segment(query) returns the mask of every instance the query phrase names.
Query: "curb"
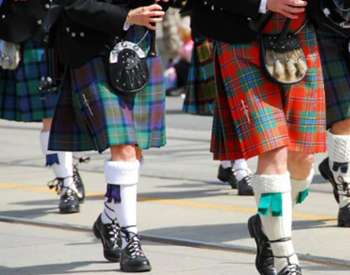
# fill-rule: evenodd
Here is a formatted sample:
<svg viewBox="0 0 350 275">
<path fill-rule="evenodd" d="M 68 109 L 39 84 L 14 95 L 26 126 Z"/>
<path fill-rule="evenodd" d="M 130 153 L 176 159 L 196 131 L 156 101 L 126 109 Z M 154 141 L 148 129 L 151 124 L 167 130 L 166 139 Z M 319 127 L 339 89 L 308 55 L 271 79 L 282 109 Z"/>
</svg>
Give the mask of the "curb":
<svg viewBox="0 0 350 275">
<path fill-rule="evenodd" d="M 222 244 L 216 244 L 207 242 L 176 238 L 166 237 L 161 237 L 148 234 L 141 234 L 142 239 L 147 241 L 172 245 L 191 247 L 195 248 L 204 249 L 217 250 L 231 252 L 236 252 L 255 255 L 256 251 L 255 249 L 247 246 Z M 87 232 L 92 233 L 91 227 L 85 226 L 73 225 L 64 223 L 60 223 L 37 221 L 33 221 L 33 220 L 0 215 L 0 222 L 13 223 L 18 224 L 35 226 L 49 228 L 72 231 Z M 314 255 L 308 254 L 298 254 L 299 260 L 315 263 L 326 265 L 337 266 L 343 267 L 350 268 L 350 261 L 335 258 L 327 257 L 322 257 Z"/>
</svg>

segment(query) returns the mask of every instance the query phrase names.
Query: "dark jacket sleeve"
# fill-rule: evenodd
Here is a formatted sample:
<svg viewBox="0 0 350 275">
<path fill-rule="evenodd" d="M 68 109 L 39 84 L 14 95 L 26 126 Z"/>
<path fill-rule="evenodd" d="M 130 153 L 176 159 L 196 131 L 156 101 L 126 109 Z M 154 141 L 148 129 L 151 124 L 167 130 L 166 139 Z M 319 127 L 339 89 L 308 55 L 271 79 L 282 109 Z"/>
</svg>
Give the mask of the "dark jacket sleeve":
<svg viewBox="0 0 350 275">
<path fill-rule="evenodd" d="M 219 7 L 230 13 L 239 15 L 243 16 L 256 17 L 259 13 L 259 9 L 261 0 L 212 0 L 213 3 Z"/>
<path fill-rule="evenodd" d="M 95 30 L 103 32 L 114 35 L 117 35 L 123 32 L 123 28 L 129 11 L 128 4 L 110 4 L 105 2 L 101 2 L 94 0 L 66 0 L 65 9 L 65 14 L 73 21 Z"/>
</svg>

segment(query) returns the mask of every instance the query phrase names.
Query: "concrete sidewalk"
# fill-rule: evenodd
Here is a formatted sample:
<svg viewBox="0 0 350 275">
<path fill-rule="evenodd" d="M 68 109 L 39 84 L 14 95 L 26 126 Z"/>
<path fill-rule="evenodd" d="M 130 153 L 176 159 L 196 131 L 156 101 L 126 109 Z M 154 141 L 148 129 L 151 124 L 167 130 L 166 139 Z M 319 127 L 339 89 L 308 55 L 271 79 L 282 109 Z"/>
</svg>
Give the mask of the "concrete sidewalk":
<svg viewBox="0 0 350 275">
<path fill-rule="evenodd" d="M 0 275 L 29 275 L 78 274 L 121 274 L 118 264 L 106 262 L 102 255 L 102 248 L 99 242 L 93 238 L 92 234 L 55 229 L 50 229 L 33 226 L 29 226 L 0 223 Z M 255 274 L 251 255 L 221 251 L 217 251 L 149 242 L 144 242 L 144 249 L 151 261 L 153 269 L 150 275 L 181 275 L 208 275 L 247 274 Z M 348 270 L 344 268 L 317 264 L 303 263 L 305 273 L 312 275 L 336 275 L 348 274 Z"/>
<path fill-rule="evenodd" d="M 209 130 L 195 131 L 190 125 L 188 129 L 176 128 L 168 128 L 168 146 L 160 150 L 151 150 L 145 154 L 145 163 L 139 188 L 139 226 L 142 234 L 150 239 L 159 238 L 174 243 L 214 246 L 218 249 L 253 252 L 255 243 L 249 238 L 245 222 L 255 211 L 255 203 L 253 197 L 240 197 L 226 185 L 216 181 L 217 162 L 213 162 L 208 152 L 210 134 Z M 29 124 L 12 123 L 0 121 L 0 142 L 2 146 L 0 158 L 0 189 L 2 199 L 0 203 L 0 216 L 9 219 L 19 218 L 36 223 L 44 223 L 74 228 L 89 229 L 102 208 L 103 194 L 105 186 L 102 170 L 104 158 L 108 156 L 88 153 L 92 158 L 91 163 L 81 165 L 81 173 L 87 188 L 88 198 L 82 206 L 80 214 L 70 215 L 61 215 L 57 213 L 57 196 L 46 188 L 45 183 L 53 177 L 52 172 L 44 167 L 38 141 L 40 125 L 36 124 Z M 297 250 L 303 258 L 324 263 L 331 269 L 350 270 L 350 262 L 345 256 L 350 249 L 350 229 L 336 228 L 337 206 L 334 201 L 330 186 L 324 183 L 318 174 L 309 199 L 302 208 L 297 208 L 295 213 L 294 238 Z M 218 250 L 212 251 L 202 251 L 209 257 L 213 256 L 213 266 L 217 265 L 210 274 L 231 274 L 227 271 L 235 266 L 245 274 L 256 274 L 253 266 L 254 256 L 243 254 L 237 258 L 245 264 L 237 264 L 235 254 Z M 154 265 L 168 263 L 172 274 L 180 273 L 182 267 L 167 259 L 166 254 L 158 260 L 158 252 L 155 252 Z M 181 263 L 181 251 L 188 251 L 189 255 L 202 254 L 201 249 L 177 247 Z M 332 274 L 319 272 L 327 267 L 311 266 L 305 274 L 313 274 L 312 268 L 319 274 Z M 157 244 L 162 250 L 169 252 L 169 246 Z M 208 274 L 203 271 L 194 270 L 192 274 Z M 176 114 L 179 120 L 190 117 Z M 254 171 L 255 160 L 250 160 L 250 165 Z M 223 260 L 214 257 L 222 254 L 226 255 Z M 218 263 L 228 262 L 229 269 Z M 1 230 L 0 234 L 11 235 L 8 231 Z M 156 270 L 154 274 L 168 274 Z M 39 274 L 61 274 L 59 273 L 35 273 Z M 98 262 L 94 268 L 100 269 Z M 49 232 L 55 229 L 44 229 Z M 319 155 L 318 162 L 323 157 Z M 91 271 L 82 273 L 95 273 Z M 25 265 L 24 261 L 19 266 Z"/>
</svg>

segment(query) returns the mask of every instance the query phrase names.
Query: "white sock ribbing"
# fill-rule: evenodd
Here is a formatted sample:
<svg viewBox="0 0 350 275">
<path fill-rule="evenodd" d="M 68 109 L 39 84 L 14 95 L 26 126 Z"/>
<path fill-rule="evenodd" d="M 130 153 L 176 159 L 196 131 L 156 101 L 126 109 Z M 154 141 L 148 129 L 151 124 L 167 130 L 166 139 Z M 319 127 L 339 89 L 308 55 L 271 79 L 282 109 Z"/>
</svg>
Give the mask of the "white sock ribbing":
<svg viewBox="0 0 350 275">
<path fill-rule="evenodd" d="M 106 180 L 108 184 L 116 185 L 120 185 L 120 202 L 114 203 L 116 217 L 121 228 L 126 228 L 127 231 L 137 234 L 137 183 L 139 179 L 139 171 L 140 165 L 139 161 L 132 161 L 128 162 L 118 161 L 110 161 L 106 163 L 105 168 L 105 172 Z M 122 238 L 122 249 L 127 245 L 125 238 Z"/>
<path fill-rule="evenodd" d="M 302 180 L 298 180 L 291 178 L 292 196 L 292 201 L 294 207 L 298 202 L 300 197 L 301 192 L 308 190 L 312 182 L 315 172 L 313 168 L 310 171 L 309 175 L 306 179 Z"/>
<path fill-rule="evenodd" d="M 226 161 L 220 161 L 220 165 L 225 169 L 233 167 L 232 166 L 232 162 L 230 161 L 224 160 Z"/>
<path fill-rule="evenodd" d="M 48 130 L 47 132 L 40 132 L 40 141 L 42 152 L 46 159 L 48 155 L 55 155 L 56 161 L 50 165 L 54 171 L 55 177 L 63 179 L 63 187 L 69 188 L 77 191 L 73 179 L 73 156 L 72 152 L 60 152 L 52 151 L 48 150 L 49 134 Z"/>
<path fill-rule="evenodd" d="M 280 193 L 282 197 L 282 216 L 273 216 L 269 213 L 266 215 L 260 215 L 264 232 L 270 241 L 275 260 L 275 266 L 278 272 L 282 270 L 288 263 L 288 258 L 291 263 L 298 264 L 298 259 L 295 253 L 292 241 L 288 240 L 292 235 L 292 212 L 291 189 L 291 185 L 289 173 L 281 175 L 254 175 L 252 178 L 252 184 L 257 202 L 260 203 L 261 196 L 264 194 L 271 194 Z M 273 242 L 285 239 L 289 241 L 277 242 Z"/>
<path fill-rule="evenodd" d="M 251 174 L 251 172 L 249 168 L 246 160 L 244 159 L 237 159 L 239 160 L 235 160 L 233 163 L 232 169 L 235 176 L 238 181 L 239 181 Z"/>
</svg>

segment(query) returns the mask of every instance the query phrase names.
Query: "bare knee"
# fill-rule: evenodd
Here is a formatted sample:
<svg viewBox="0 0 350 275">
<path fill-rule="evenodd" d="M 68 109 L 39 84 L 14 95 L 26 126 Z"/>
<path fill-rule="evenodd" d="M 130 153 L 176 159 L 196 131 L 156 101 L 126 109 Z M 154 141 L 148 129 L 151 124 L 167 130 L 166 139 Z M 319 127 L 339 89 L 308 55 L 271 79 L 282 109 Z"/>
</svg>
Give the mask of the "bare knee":
<svg viewBox="0 0 350 275">
<path fill-rule="evenodd" d="M 298 180 L 303 180 L 307 178 L 309 176 L 314 163 L 314 157 L 312 154 L 308 154 L 300 152 L 295 152 L 291 151 L 289 152 L 288 153 L 288 169 L 290 173 L 292 178 Z"/>
<path fill-rule="evenodd" d="M 283 147 L 260 155 L 259 158 L 258 163 L 257 174 L 266 174 L 268 175 L 283 174 L 287 172 L 287 147 Z"/>
<path fill-rule="evenodd" d="M 42 126 L 42 131 L 45 132 L 46 132 L 50 131 L 52 122 L 52 119 L 50 118 L 45 118 L 47 119 L 43 119 L 42 122 L 43 123 Z"/>
<path fill-rule="evenodd" d="M 114 145 L 116 146 L 112 146 L 111 149 L 112 161 L 133 161 L 138 159 L 138 154 L 139 156 L 137 149 L 135 145 Z"/>
<path fill-rule="evenodd" d="M 350 119 L 347 119 L 342 121 L 334 123 L 332 127 L 331 128 L 331 132 L 336 135 L 350 135 Z"/>
</svg>

